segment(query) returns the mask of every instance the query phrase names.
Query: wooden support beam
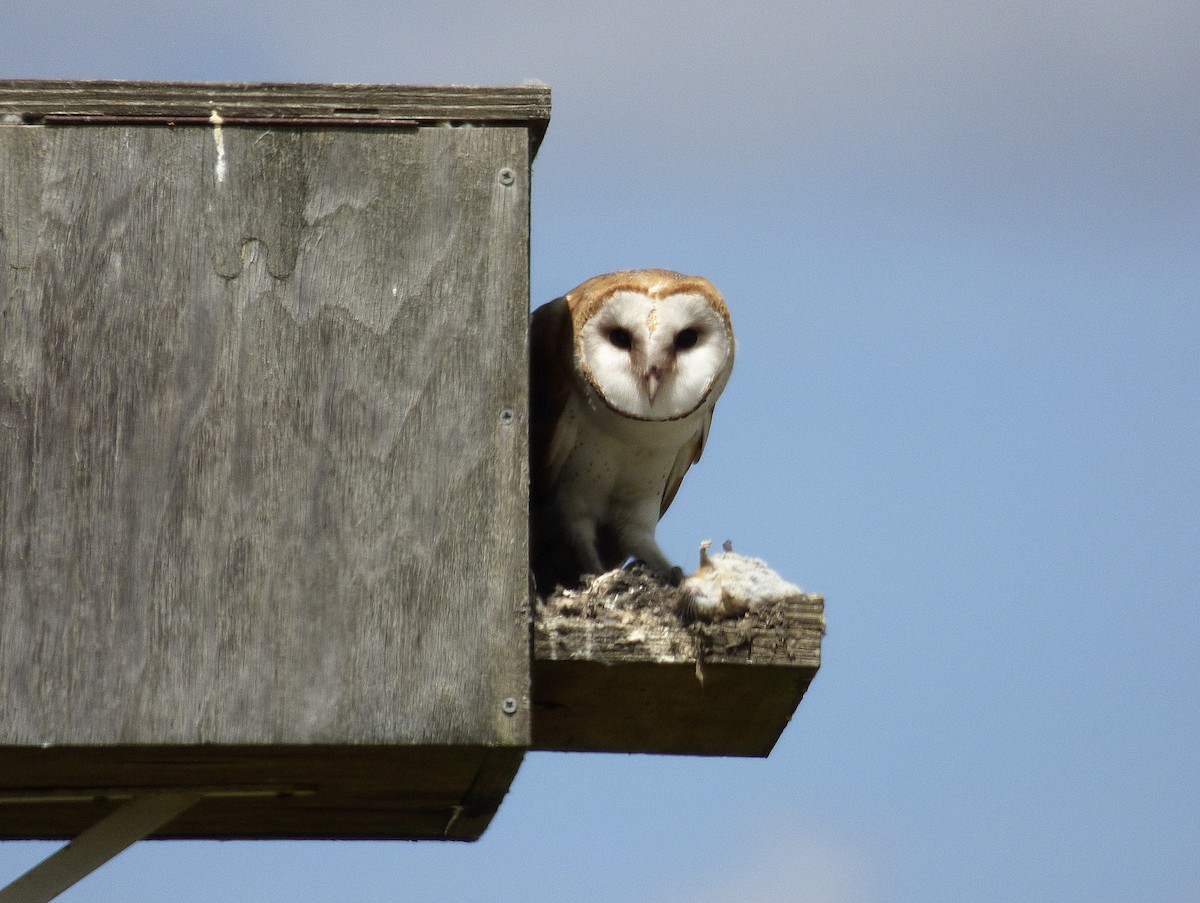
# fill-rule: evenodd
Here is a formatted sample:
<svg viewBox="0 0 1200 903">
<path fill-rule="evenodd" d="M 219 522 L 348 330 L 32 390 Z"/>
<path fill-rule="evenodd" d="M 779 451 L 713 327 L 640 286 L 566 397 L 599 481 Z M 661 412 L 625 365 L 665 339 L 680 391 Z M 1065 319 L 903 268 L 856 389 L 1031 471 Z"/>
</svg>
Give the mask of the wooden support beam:
<svg viewBox="0 0 1200 903">
<path fill-rule="evenodd" d="M 148 794 L 132 800 L 82 833 L 72 841 L 0 891 L 0 903 L 44 903 L 51 900 L 133 844 L 149 835 L 201 800 L 204 794 L 200 792 L 175 791 Z"/>
</svg>

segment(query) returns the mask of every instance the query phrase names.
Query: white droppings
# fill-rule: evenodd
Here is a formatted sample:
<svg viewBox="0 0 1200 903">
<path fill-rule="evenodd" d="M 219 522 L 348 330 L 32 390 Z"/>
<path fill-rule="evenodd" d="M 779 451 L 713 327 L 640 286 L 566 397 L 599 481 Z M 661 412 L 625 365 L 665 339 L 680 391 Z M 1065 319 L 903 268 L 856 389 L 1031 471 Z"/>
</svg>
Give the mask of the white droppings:
<svg viewBox="0 0 1200 903">
<path fill-rule="evenodd" d="M 209 120 L 213 127 L 213 134 L 217 158 L 215 168 L 215 175 L 217 183 L 223 183 L 227 172 L 227 161 L 222 128 L 224 120 L 214 108 L 210 115 Z"/>
</svg>

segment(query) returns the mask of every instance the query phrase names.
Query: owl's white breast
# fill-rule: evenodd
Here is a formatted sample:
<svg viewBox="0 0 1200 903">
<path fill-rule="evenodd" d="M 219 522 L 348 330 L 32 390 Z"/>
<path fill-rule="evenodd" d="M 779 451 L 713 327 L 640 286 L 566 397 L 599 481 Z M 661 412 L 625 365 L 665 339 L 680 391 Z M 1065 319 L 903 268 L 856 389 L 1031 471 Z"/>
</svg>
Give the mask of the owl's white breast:
<svg viewBox="0 0 1200 903">
<path fill-rule="evenodd" d="M 695 439 L 709 413 L 703 408 L 686 417 L 670 421 L 640 421 L 619 415 L 594 398 L 589 402 L 576 395 L 568 401 L 558 428 L 572 438 L 571 446 L 564 451 L 556 485 L 556 496 L 561 510 L 569 517 L 584 517 L 603 521 L 633 517 L 656 522 L 665 486 L 681 448 Z"/>
</svg>

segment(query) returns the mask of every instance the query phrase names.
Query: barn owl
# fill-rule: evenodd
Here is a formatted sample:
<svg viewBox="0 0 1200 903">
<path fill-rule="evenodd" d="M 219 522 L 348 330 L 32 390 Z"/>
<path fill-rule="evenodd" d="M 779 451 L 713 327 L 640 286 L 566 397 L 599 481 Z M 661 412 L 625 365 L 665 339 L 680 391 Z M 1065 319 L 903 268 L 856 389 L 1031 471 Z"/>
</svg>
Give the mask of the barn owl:
<svg viewBox="0 0 1200 903">
<path fill-rule="evenodd" d="M 604 573 L 633 557 L 657 574 L 677 584 L 683 573 L 668 560 L 654 539 L 657 522 L 671 503 L 688 468 L 699 459 L 707 439 L 714 406 L 729 377 L 733 365 L 735 346 L 728 309 L 719 291 L 706 279 L 652 268 L 600 275 L 532 312 L 530 333 L 531 561 L 536 587 L 544 597 L 558 584 L 576 586 L 583 575 Z"/>
</svg>

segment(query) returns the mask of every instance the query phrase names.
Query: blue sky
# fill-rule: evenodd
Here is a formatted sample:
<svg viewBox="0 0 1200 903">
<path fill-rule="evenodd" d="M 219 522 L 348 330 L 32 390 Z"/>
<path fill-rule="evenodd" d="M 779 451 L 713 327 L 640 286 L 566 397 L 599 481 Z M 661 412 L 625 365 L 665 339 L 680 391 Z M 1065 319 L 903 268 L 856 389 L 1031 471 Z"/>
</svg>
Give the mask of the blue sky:
<svg viewBox="0 0 1200 903">
<path fill-rule="evenodd" d="M 66 894 L 62 900 L 612 900 L 879 903 L 959 901 L 1194 901 L 1200 898 L 1200 110 L 1200 9 L 1190 0 L 1024 3 L 873 0 L 737 4 L 540 3 L 208 2 L 165 4 L 0 1 L 0 76 L 499 84 L 539 79 L 554 88 L 554 117 L 534 167 L 532 288 L 538 303 L 601 271 L 659 265 L 708 275 L 728 297 L 739 339 L 738 366 L 717 410 L 708 448 L 659 530 L 666 551 L 690 565 L 700 538 L 728 539 L 828 602 L 823 671 L 767 761 L 530 754 L 486 836 L 474 845 L 347 843 L 140 844 Z M 0 882 L 14 877 L 55 848 L 47 843 L 0 844 Z"/>
</svg>

